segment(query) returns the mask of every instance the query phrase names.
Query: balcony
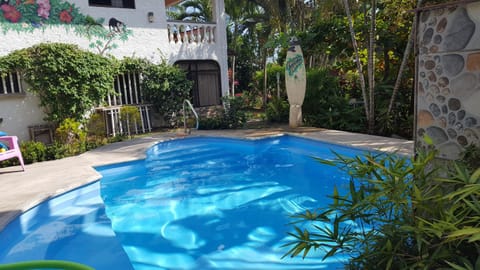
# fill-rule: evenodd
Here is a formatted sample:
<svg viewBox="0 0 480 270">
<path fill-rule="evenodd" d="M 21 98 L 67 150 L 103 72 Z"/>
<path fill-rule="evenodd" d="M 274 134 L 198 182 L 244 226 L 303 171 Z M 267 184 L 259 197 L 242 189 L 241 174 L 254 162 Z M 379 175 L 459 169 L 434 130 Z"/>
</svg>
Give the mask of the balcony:
<svg viewBox="0 0 480 270">
<path fill-rule="evenodd" d="M 167 25 L 168 41 L 171 43 L 185 43 L 212 44 L 216 43 L 216 24 L 214 23 L 193 22 L 175 21 L 167 21 Z"/>
</svg>

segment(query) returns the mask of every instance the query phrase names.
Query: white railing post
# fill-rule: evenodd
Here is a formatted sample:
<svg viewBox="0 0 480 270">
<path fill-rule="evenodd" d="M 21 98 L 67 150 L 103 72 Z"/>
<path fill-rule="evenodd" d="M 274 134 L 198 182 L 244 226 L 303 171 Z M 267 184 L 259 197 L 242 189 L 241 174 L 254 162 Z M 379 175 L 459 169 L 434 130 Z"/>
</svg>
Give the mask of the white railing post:
<svg viewBox="0 0 480 270">
<path fill-rule="evenodd" d="M 215 43 L 215 38 L 216 24 L 212 23 L 198 23 L 190 22 L 174 21 L 170 21 L 167 25 L 167 29 L 168 41 L 171 43 Z"/>
</svg>

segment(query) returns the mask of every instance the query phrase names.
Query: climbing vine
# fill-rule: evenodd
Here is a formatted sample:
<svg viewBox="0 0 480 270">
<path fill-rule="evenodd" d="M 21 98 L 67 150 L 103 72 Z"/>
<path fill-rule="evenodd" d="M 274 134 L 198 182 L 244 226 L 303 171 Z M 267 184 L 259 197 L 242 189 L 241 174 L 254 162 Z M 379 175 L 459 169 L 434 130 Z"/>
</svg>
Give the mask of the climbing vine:
<svg viewBox="0 0 480 270">
<path fill-rule="evenodd" d="M 44 109 L 47 115 L 46 120 L 59 123 L 68 118 L 79 121 L 83 119 L 84 114 L 105 98 L 107 94 L 113 91 L 114 76 L 118 73 L 119 61 L 82 50 L 75 45 L 58 43 L 46 43 L 13 52 L 9 55 L 0 58 L 0 74 L 6 74 L 14 68 L 22 72 L 25 80 L 30 86 L 28 90 L 37 94 L 40 99 L 40 104 Z"/>
</svg>

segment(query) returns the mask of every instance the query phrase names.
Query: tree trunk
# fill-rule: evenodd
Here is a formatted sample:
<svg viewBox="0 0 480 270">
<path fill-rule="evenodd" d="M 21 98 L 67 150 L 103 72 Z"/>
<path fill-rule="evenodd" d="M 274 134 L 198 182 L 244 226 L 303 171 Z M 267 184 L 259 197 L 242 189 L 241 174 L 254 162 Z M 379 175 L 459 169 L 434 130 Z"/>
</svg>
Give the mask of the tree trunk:
<svg viewBox="0 0 480 270">
<path fill-rule="evenodd" d="M 369 109 L 368 128 L 368 132 L 373 135 L 375 127 L 375 47 L 376 41 L 375 43 L 376 29 L 376 0 L 371 0 L 371 9 L 370 32 L 369 36 L 368 59 L 368 76 L 369 84 L 368 82 L 369 88 Z"/>
<path fill-rule="evenodd" d="M 355 55 L 355 60 L 359 76 L 361 91 L 362 89 L 362 94 L 364 102 L 365 113 L 367 120 L 370 119 L 369 109 L 369 103 L 367 97 L 366 91 L 365 80 L 363 73 L 363 70 L 359 55 L 358 48 L 358 47 L 355 36 L 356 36 L 353 26 L 353 21 L 348 0 L 343 0 L 344 4 L 344 7 L 347 15 L 349 26 L 349 28 Z"/>
<path fill-rule="evenodd" d="M 235 95 L 235 79 L 236 63 L 236 57 L 237 56 L 233 55 L 232 66 L 232 89 L 231 94 L 233 98 Z"/>
<path fill-rule="evenodd" d="M 412 48 L 414 39 L 414 35 L 416 31 L 417 20 L 418 20 L 417 12 L 415 12 L 415 13 L 411 30 L 409 35 L 407 44 L 404 53 L 395 84 L 393 90 L 389 105 L 387 112 L 387 116 L 390 116 L 391 112 L 392 112 L 394 103 L 398 92 L 400 87 L 401 81 L 404 71 L 405 67 L 407 66 L 408 58 L 409 55 Z M 415 7 L 419 8 L 422 4 L 423 0 L 418 0 L 417 2 L 417 6 Z"/>
<path fill-rule="evenodd" d="M 389 53 L 389 49 L 386 44 L 383 46 L 384 60 L 384 69 L 383 80 L 385 83 L 388 79 L 390 75 L 390 63 L 391 61 Z"/>
<path fill-rule="evenodd" d="M 268 77 L 267 68 L 267 52 L 265 49 L 264 54 L 263 60 L 264 68 L 264 86 L 263 84 L 264 92 L 264 100 L 263 104 L 265 109 L 266 109 L 267 101 L 267 81 Z"/>
</svg>

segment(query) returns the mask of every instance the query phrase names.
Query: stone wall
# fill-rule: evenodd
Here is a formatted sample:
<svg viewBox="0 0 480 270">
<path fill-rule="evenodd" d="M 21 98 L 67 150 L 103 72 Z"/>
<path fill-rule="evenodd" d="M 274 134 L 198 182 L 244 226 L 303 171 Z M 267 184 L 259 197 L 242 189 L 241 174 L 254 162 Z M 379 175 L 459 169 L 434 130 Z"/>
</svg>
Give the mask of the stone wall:
<svg viewBox="0 0 480 270">
<path fill-rule="evenodd" d="M 417 35 L 417 47 L 418 51 L 417 62 L 416 138 L 418 147 L 424 147 L 422 137 L 426 134 L 432 139 L 436 147 L 440 151 L 439 158 L 454 159 L 458 158 L 464 147 L 472 143 L 480 146 L 480 5 L 480 1 L 468 4 L 421 11 Z"/>
</svg>

